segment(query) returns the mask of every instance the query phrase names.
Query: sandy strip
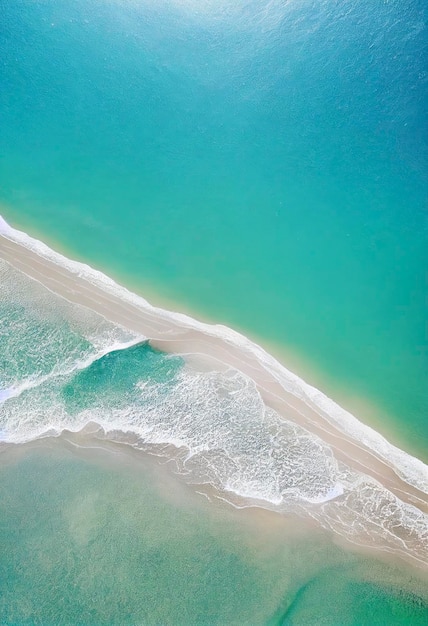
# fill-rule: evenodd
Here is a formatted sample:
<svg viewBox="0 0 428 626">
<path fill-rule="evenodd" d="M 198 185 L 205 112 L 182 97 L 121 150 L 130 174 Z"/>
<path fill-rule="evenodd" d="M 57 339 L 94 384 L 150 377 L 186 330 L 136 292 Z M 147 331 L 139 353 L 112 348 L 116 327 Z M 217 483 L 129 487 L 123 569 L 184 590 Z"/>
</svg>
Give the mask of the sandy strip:
<svg viewBox="0 0 428 626">
<path fill-rule="evenodd" d="M 0 235 L 0 256 L 16 268 L 73 303 L 86 306 L 108 319 L 150 339 L 153 346 L 167 352 L 204 355 L 215 369 L 234 368 L 251 378 L 255 383 L 265 403 L 282 415 L 317 435 L 331 447 L 337 459 L 346 463 L 349 467 L 373 477 L 403 501 L 427 512 L 428 506 L 426 494 L 400 477 L 388 463 L 375 451 L 334 426 L 318 406 L 312 406 L 284 388 L 253 352 L 224 338 L 207 334 L 206 330 L 187 326 L 183 315 L 166 319 L 158 314 L 158 310 L 153 307 L 144 309 L 108 292 L 71 272 L 67 268 L 41 256 L 23 245 Z"/>
</svg>

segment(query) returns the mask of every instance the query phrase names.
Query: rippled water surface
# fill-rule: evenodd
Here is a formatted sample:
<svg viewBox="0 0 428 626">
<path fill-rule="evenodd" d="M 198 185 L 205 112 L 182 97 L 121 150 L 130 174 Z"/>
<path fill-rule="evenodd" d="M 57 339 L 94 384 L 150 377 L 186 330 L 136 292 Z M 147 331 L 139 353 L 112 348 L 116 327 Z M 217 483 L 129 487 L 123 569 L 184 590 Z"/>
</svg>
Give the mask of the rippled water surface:
<svg viewBox="0 0 428 626">
<path fill-rule="evenodd" d="M 222 321 L 297 354 L 317 375 L 315 382 L 332 396 L 343 390 L 347 396 L 366 398 L 390 417 L 384 431 L 426 459 L 426 371 L 425 302 L 427 153 L 424 113 L 426 74 L 423 51 L 426 38 L 426 2 L 397 2 L 252 0 L 248 2 L 174 0 L 170 2 L 25 0 L 2 4 L 0 43 L 2 54 L 0 199 L 9 220 L 55 243 L 145 294 L 158 293 L 215 321 Z M 382 419 L 375 409 L 368 414 L 361 414 L 382 431 Z"/>
<path fill-rule="evenodd" d="M 375 561 L 353 556 L 336 547 L 314 528 L 306 528 L 302 521 L 298 526 L 258 514 L 216 506 L 191 491 L 171 476 L 166 467 L 155 466 L 139 453 L 138 459 L 123 457 L 119 451 L 103 451 L 88 437 L 77 442 L 90 448 L 77 448 L 65 440 L 46 441 L 41 447 L 0 450 L 0 550 L 0 620 L 5 624 L 203 624 L 313 624 L 315 616 L 318 624 L 424 624 L 426 605 L 422 582 L 403 566 L 398 570 Z"/>
<path fill-rule="evenodd" d="M 24 0 L 0 6 L 0 212 L 13 224 L 114 277 L 142 295 L 157 294 L 212 320 L 230 325 L 296 357 L 328 395 L 361 399 L 359 415 L 415 455 L 426 459 L 427 370 L 425 274 L 427 241 L 426 200 L 428 164 L 424 115 L 427 75 L 425 66 L 426 8 L 423 1 L 369 3 L 358 0 L 249 0 L 158 0 Z M 8 624 L 113 624 L 423 624 L 428 602 L 420 570 L 375 558 L 374 551 L 353 552 L 345 539 L 423 560 L 427 544 L 427 516 L 337 458 L 327 442 L 266 405 L 254 381 L 232 368 L 217 370 L 192 357 L 162 353 L 141 336 L 61 298 L 0 260 L 0 622 Z M 423 479 L 417 460 L 400 456 L 400 472 Z"/>
</svg>

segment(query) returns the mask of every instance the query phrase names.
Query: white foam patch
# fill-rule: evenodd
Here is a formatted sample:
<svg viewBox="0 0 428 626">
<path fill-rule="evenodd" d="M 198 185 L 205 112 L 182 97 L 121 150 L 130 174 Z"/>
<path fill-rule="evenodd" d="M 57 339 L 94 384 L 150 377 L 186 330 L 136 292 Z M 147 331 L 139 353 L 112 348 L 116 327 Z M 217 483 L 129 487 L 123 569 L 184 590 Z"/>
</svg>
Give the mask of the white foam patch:
<svg viewBox="0 0 428 626">
<path fill-rule="evenodd" d="M 229 491 L 250 499 L 262 500 L 272 505 L 284 507 L 294 502 L 325 502 L 337 482 L 337 462 L 328 446 L 304 429 L 283 419 L 274 411 L 266 407 L 253 382 L 237 372 L 196 372 L 183 367 L 164 383 L 149 379 L 143 384 L 127 384 L 126 363 L 116 360 L 116 365 L 100 364 L 103 371 L 110 367 L 111 382 L 88 396 L 77 389 L 79 406 L 69 405 L 63 394 L 64 385 L 75 395 L 74 386 L 75 374 L 82 369 L 82 364 L 62 376 L 50 376 L 36 386 L 28 387 L 3 408 L 1 423 L 16 443 L 31 440 L 53 431 L 60 433 L 63 429 L 80 430 L 90 421 L 96 419 L 109 435 L 120 432 L 136 434 L 140 447 L 175 446 L 178 471 L 196 482 L 210 483 L 220 491 Z M 86 381 L 92 386 L 94 373 L 88 368 Z M 95 361 L 87 359 L 88 367 Z"/>
<path fill-rule="evenodd" d="M 343 495 L 345 491 L 343 485 L 339 482 L 338 482 L 326 492 L 324 496 L 319 496 L 315 498 L 310 499 L 309 501 L 314 504 L 319 504 L 327 502 L 335 499 Z"/>
<path fill-rule="evenodd" d="M 11 388 L 7 389 L 0 389 L 0 403 L 3 402 L 14 394 L 14 390 Z"/>
<path fill-rule="evenodd" d="M 5 235 L 3 236 L 12 235 L 13 237 L 13 230 L 14 230 L 4 219 L 0 214 L 0 234 Z"/>
<path fill-rule="evenodd" d="M 2 438 L 17 443 L 59 434 L 64 430 L 81 431 L 89 422 L 98 424 L 104 429 L 95 436 L 133 446 L 174 461 L 178 473 L 188 482 L 199 485 L 210 485 L 219 496 L 237 506 L 260 506 L 280 512 L 293 512 L 314 518 L 319 524 L 355 542 L 401 552 L 423 562 L 428 559 L 428 517 L 415 507 L 405 504 L 376 481 L 347 467 L 336 460 L 330 448 L 317 437 L 265 406 L 254 382 L 235 371 L 219 372 L 198 372 L 185 365 L 163 383 L 149 378 L 124 388 L 127 378 L 126 368 L 121 380 L 123 361 L 119 359 L 101 366 L 114 368 L 104 385 L 88 396 L 76 387 L 80 409 L 68 405 L 63 392 L 65 384 L 71 389 L 82 380 L 82 375 L 75 377 L 76 370 L 63 377 L 54 377 L 5 403 L 1 416 Z M 94 373 L 89 368 L 87 380 L 92 384 Z"/>
</svg>

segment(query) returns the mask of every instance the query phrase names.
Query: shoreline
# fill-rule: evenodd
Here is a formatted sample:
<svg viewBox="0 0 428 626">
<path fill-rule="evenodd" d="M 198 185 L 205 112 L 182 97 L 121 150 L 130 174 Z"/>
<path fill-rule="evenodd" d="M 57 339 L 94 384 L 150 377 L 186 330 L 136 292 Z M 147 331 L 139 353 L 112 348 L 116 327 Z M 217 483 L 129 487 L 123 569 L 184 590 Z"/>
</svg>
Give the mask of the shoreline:
<svg viewBox="0 0 428 626">
<path fill-rule="evenodd" d="M 398 432 L 394 419 L 389 420 L 389 414 L 373 400 L 354 393 L 350 387 L 336 384 L 332 375 L 324 373 L 318 365 L 312 362 L 308 356 L 289 346 L 255 334 L 244 328 L 228 325 L 227 321 L 217 321 L 211 317 L 207 311 L 196 311 L 190 306 L 158 291 L 151 283 L 144 284 L 144 294 L 140 285 L 135 285 L 121 274 L 109 269 L 108 277 L 117 285 L 127 285 L 125 289 L 145 301 L 154 309 L 170 312 L 195 320 L 205 326 L 218 326 L 231 328 L 254 344 L 259 346 L 281 364 L 287 363 L 290 371 L 316 389 L 323 390 L 325 394 L 353 416 L 365 416 L 358 420 L 378 433 L 394 446 L 407 452 L 412 456 L 427 464 L 425 447 L 416 446 L 412 440 Z M 28 228 L 34 234 L 27 236 L 39 241 L 60 255 L 92 269 L 80 255 L 75 256 L 74 251 L 60 244 L 53 238 L 47 237 L 32 224 Z M 2 209 L 7 213 L 7 207 L 0 204 L 0 243 L 2 235 L 2 225 L 10 228 L 9 224 L 2 216 Z M 15 230 L 27 233 L 27 224 L 17 222 Z M 100 269 L 93 269 L 98 273 L 105 273 Z"/>
<path fill-rule="evenodd" d="M 311 362 L 308 356 L 283 343 L 276 343 L 238 326 L 229 326 L 227 321 L 223 320 L 219 322 L 212 318 L 207 311 L 196 311 L 190 306 L 158 291 L 151 283 L 144 284 L 144 295 L 140 285 L 134 285 L 132 281 L 127 281 L 121 273 L 117 273 L 110 269 L 108 275 L 101 269 L 94 269 L 79 255 L 75 256 L 75 252 L 59 243 L 53 238 L 46 238 L 32 223 L 29 229 L 35 235 L 28 235 L 25 224 L 18 223 L 16 228 L 12 227 L 14 231 L 21 232 L 33 240 L 42 242 L 43 246 L 54 251 L 59 256 L 88 268 L 96 273 L 105 275 L 115 284 L 143 301 L 154 310 L 167 312 L 193 321 L 206 327 L 218 327 L 230 329 L 235 333 L 244 337 L 251 343 L 258 346 L 281 365 L 288 364 L 287 369 L 310 386 L 320 391 L 351 415 L 356 417 L 363 424 L 377 433 L 398 449 L 405 450 L 408 454 L 426 464 L 425 447 L 415 445 L 411 438 L 399 433 L 393 418 L 389 419 L 389 414 L 373 400 L 354 393 L 349 386 L 335 384 L 334 376 L 324 373 L 318 365 Z M 1 210 L 8 210 L 5 206 L 0 204 L 0 245 L 3 235 L 2 228 L 11 228 L 9 224 L 2 216 Z"/>
<path fill-rule="evenodd" d="M 14 229 L 0 218 L 0 257 L 17 269 L 63 298 L 81 306 L 88 307 L 112 322 L 128 328 L 149 340 L 152 346 L 166 352 L 193 355 L 209 360 L 211 366 L 236 369 L 254 381 L 264 402 L 279 413 L 320 438 L 331 448 L 337 460 L 344 463 L 356 472 L 368 476 L 390 492 L 404 504 L 413 506 L 422 513 L 427 512 L 428 468 L 419 460 L 387 442 L 382 435 L 360 422 L 317 389 L 309 385 L 285 368 L 271 355 L 242 335 L 224 326 L 204 324 L 180 313 L 174 313 L 152 306 L 142 298 L 119 286 L 106 276 L 85 265 L 72 261 L 53 251 L 45 245 Z"/>
<path fill-rule="evenodd" d="M 193 494 L 191 498 L 203 497 L 209 505 L 218 507 L 229 517 L 235 516 L 247 527 L 251 527 L 257 531 L 262 543 L 273 535 L 279 538 L 284 531 L 288 538 L 293 537 L 298 540 L 307 535 L 312 538 L 316 537 L 321 541 L 331 541 L 334 546 L 359 558 L 374 560 L 401 571 L 403 567 L 410 573 L 413 582 L 417 581 L 421 591 L 425 591 L 428 578 L 428 568 L 423 567 L 409 555 L 384 549 L 380 546 L 373 545 L 369 546 L 349 541 L 346 537 L 328 531 L 310 517 L 302 518 L 299 514 L 280 515 L 275 511 L 263 507 L 257 504 L 248 506 L 237 506 L 218 494 L 210 485 L 199 486 L 182 481 L 169 464 L 162 461 L 160 457 L 121 443 L 98 436 L 96 429 L 90 427 L 77 431 L 64 430 L 59 436 L 48 436 L 19 444 L 12 443 L 0 444 L 0 465 L 14 465 L 34 452 L 41 453 L 48 451 L 71 455 L 105 469 L 128 468 L 131 472 L 142 471 L 146 464 L 161 469 L 160 487 L 165 481 L 165 473 L 173 481 L 179 481 L 179 495 L 175 489 L 169 493 L 162 491 L 167 498 L 179 499 L 181 493 Z"/>
</svg>

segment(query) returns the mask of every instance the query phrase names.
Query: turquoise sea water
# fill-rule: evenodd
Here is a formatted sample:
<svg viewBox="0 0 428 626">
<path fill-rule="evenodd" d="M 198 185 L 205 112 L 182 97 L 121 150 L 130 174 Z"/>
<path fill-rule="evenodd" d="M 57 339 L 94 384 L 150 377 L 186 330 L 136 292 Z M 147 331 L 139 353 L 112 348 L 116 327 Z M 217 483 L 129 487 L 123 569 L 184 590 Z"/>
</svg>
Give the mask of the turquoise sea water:
<svg viewBox="0 0 428 626">
<path fill-rule="evenodd" d="M 306 1 L 78 0 L 20 1 L 0 4 L 0 211 L 10 222 L 111 275 L 138 292 L 158 294 L 215 322 L 222 322 L 303 359 L 333 397 L 340 393 L 371 401 L 390 419 L 374 421 L 408 450 L 426 459 L 427 358 L 425 289 L 427 158 L 424 110 L 427 76 L 425 66 L 426 10 L 423 2 Z M 245 487 L 260 497 L 293 494 L 293 498 L 329 497 L 343 471 L 336 468 L 327 449 L 264 415 L 260 398 L 238 380 L 187 371 L 184 359 L 162 354 L 126 331 L 45 292 L 0 262 L 0 623 L 331 624 L 424 624 L 427 605 L 420 574 L 339 548 L 326 533 L 302 521 L 296 537 L 294 518 L 243 512 L 208 501 L 145 453 L 173 459 L 178 474 L 203 490 Z M 109 439 L 139 446 L 135 461 L 96 435 L 66 438 L 24 444 L 47 432 L 80 428 L 92 419 L 109 431 Z M 170 451 L 177 441 L 192 451 L 192 461 Z M 369 520 L 380 512 L 369 499 Z"/>
<path fill-rule="evenodd" d="M 3 455 L 0 477 L 0 618 L 2 624 L 167 624 L 184 626 L 216 624 L 257 625 L 303 625 L 322 624 L 342 626 L 425 624 L 426 606 L 422 582 L 401 566 L 401 571 L 371 559 L 353 556 L 333 545 L 321 534 L 300 524 L 300 531 L 268 519 L 254 519 L 245 512 L 215 506 L 190 491 L 160 467 L 143 457 L 132 460 L 97 449 L 83 450 L 57 440 L 32 449 L 10 450 Z"/>
<path fill-rule="evenodd" d="M 425 65 L 426 11 L 423 1 L 368 3 L 352 0 L 315 2 L 305 1 L 200 2 L 25 1 L 1 4 L 1 71 L 0 198 L 5 216 L 18 226 L 44 237 L 138 290 L 158 293 L 214 321 L 221 321 L 301 356 L 333 397 L 336 390 L 371 401 L 391 418 L 391 434 L 426 459 L 427 363 L 425 283 L 427 160 L 424 108 L 427 78 Z"/>
</svg>

